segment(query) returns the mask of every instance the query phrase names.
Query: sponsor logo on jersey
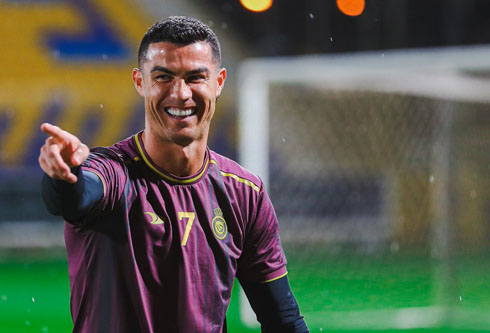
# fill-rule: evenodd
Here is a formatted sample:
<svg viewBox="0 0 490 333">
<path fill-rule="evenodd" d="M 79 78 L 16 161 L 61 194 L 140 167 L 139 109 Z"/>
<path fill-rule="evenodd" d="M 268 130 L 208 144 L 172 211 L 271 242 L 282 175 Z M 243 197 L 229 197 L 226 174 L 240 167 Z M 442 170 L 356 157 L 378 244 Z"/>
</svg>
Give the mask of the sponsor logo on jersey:
<svg viewBox="0 0 490 333">
<path fill-rule="evenodd" d="M 214 208 L 214 215 L 215 215 L 212 221 L 212 226 L 213 232 L 216 238 L 220 240 L 224 239 L 227 235 L 228 234 L 227 225 L 225 219 L 223 218 L 223 214 L 220 208 L 216 208 L 215 210 Z"/>
<path fill-rule="evenodd" d="M 150 224 L 154 224 L 158 225 L 159 224 L 163 224 L 164 222 L 158 215 L 153 212 L 144 212 L 144 214 L 149 216 L 151 219 Z"/>
</svg>

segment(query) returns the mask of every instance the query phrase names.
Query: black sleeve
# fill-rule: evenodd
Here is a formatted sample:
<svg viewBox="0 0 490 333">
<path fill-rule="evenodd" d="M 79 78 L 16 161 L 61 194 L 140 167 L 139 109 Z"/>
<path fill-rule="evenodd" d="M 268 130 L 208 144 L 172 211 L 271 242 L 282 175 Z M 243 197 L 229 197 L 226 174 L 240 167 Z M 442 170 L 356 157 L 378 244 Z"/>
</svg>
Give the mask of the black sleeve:
<svg viewBox="0 0 490 333">
<path fill-rule="evenodd" d="M 277 280 L 266 283 L 258 283 L 240 282 L 251 305 L 257 316 L 257 320 L 261 323 L 261 332 L 292 332 L 296 333 L 303 332 L 309 332 L 305 322 L 300 314 L 299 308 L 295 298 L 291 291 L 287 276 L 285 276 Z"/>
<path fill-rule="evenodd" d="M 64 217 L 68 221 L 73 221 L 82 219 L 88 215 L 92 209 L 103 196 L 104 192 L 102 181 L 94 173 L 86 171 L 82 171 L 81 167 L 76 167 L 71 170 L 78 178 L 77 182 L 73 184 L 60 180 L 53 179 L 44 173 L 42 181 L 42 197 L 46 207 L 51 214 Z"/>
</svg>

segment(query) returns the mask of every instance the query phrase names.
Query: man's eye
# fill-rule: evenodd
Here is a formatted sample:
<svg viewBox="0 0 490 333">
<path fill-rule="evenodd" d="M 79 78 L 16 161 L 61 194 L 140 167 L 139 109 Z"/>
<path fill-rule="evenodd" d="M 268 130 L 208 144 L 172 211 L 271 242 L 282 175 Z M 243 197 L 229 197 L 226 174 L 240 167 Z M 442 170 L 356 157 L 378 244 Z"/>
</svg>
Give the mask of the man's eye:
<svg viewBox="0 0 490 333">
<path fill-rule="evenodd" d="M 167 75 L 161 74 L 163 75 L 159 75 L 155 77 L 155 80 L 160 81 L 167 81 L 171 80 L 171 77 L 168 75 Z"/>
<path fill-rule="evenodd" d="M 188 81 L 191 82 L 199 82 L 205 80 L 205 77 L 202 75 L 194 75 L 196 76 L 192 76 L 188 77 Z"/>
</svg>

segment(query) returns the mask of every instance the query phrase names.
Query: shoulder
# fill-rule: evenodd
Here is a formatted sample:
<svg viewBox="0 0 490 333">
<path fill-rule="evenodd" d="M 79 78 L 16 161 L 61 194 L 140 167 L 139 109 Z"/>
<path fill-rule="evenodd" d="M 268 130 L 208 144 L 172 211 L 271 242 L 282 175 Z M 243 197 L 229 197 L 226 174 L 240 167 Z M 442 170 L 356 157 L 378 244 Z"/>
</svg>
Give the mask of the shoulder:
<svg viewBox="0 0 490 333">
<path fill-rule="evenodd" d="M 91 149 L 89 156 L 82 166 L 84 171 L 89 171 L 97 175 L 102 182 L 104 189 L 104 204 L 112 205 L 122 196 L 129 178 L 131 166 L 135 161 L 134 147 L 131 146 L 134 142 L 133 136 L 118 142 L 111 146 L 105 147 L 96 147 Z"/>
<path fill-rule="evenodd" d="M 247 186 L 257 192 L 261 192 L 263 187 L 263 183 L 259 177 L 236 162 L 211 150 L 210 151 L 210 162 L 211 166 L 217 168 L 224 179 L 229 179 L 230 182 L 238 186 Z"/>
<path fill-rule="evenodd" d="M 134 137 L 130 137 L 125 139 L 118 142 L 111 146 L 101 147 L 95 147 L 90 149 L 90 153 L 87 159 L 84 164 L 85 167 L 96 167 L 101 164 L 110 164 L 114 166 L 120 166 L 122 169 L 132 163 L 137 155 L 134 151 L 133 147 Z"/>
</svg>

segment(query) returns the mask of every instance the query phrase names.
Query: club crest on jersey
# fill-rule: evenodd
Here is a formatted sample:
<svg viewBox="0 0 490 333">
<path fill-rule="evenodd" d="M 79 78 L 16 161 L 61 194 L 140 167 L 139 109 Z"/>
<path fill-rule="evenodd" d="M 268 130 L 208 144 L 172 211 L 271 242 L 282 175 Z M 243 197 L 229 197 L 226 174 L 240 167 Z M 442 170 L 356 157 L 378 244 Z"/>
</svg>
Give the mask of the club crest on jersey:
<svg viewBox="0 0 490 333">
<path fill-rule="evenodd" d="M 214 215 L 215 215 L 212 221 L 212 226 L 213 232 L 216 238 L 220 240 L 224 239 L 227 235 L 228 231 L 226 222 L 223 216 L 222 210 L 219 208 L 215 208 L 214 211 Z"/>
</svg>

